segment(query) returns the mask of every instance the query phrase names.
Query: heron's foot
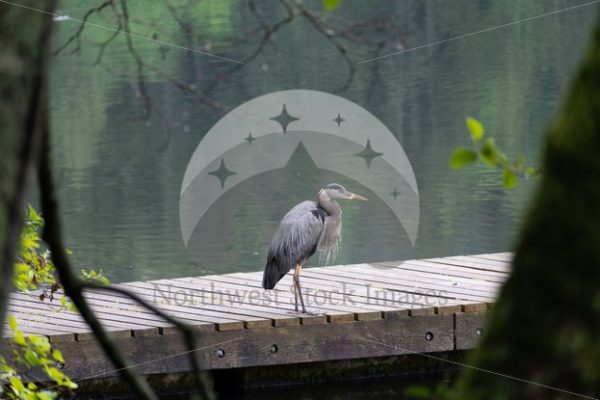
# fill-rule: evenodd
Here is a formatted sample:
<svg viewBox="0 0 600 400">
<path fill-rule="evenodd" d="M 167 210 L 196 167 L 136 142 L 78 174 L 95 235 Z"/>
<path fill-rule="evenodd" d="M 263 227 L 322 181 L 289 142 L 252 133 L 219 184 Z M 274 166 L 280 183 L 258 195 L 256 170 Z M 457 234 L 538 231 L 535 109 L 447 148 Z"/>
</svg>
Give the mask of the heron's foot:
<svg viewBox="0 0 600 400">
<path fill-rule="evenodd" d="M 316 311 L 311 310 L 303 311 L 299 311 L 297 310 L 293 311 L 291 310 L 286 312 L 287 315 L 300 316 L 305 316 L 303 317 L 310 316 L 315 316 L 324 315 L 324 313 Z"/>
<path fill-rule="evenodd" d="M 288 311 L 287 313 L 288 315 L 301 316 L 316 316 L 325 315 L 324 312 L 323 312 L 319 310 L 315 310 L 311 309 L 312 310 L 301 311 L 295 310 L 297 311 Z"/>
<path fill-rule="evenodd" d="M 317 316 L 324 315 L 324 312 L 319 311 L 321 310 L 316 310 L 310 309 L 312 310 L 305 310 L 302 314 L 310 316 Z"/>
</svg>

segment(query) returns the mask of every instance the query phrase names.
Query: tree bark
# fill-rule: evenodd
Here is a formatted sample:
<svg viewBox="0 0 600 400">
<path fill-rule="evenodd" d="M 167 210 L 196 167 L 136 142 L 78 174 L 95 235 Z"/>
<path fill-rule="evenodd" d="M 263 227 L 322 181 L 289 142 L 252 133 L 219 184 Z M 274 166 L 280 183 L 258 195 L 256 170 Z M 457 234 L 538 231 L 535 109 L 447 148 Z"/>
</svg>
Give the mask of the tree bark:
<svg viewBox="0 0 600 400">
<path fill-rule="evenodd" d="M 42 117 L 47 106 L 47 67 L 52 24 L 52 18 L 50 14 L 35 13 L 18 6 L 0 3 L 0 321 L 5 321 L 8 296 L 11 289 L 15 254 L 17 250 L 23 219 L 24 199 L 39 144 L 41 129 Z M 53 12 L 56 4 L 56 0 L 49 0 L 42 3 L 31 0 L 20 2 L 24 5 L 41 7 L 48 12 Z M 0 338 L 3 334 L 3 323 L 0 323 Z M 0 339 L 0 352 L 4 343 Z"/>
<path fill-rule="evenodd" d="M 512 274 L 505 284 L 491 314 L 481 346 L 473 354 L 470 364 L 495 373 L 510 375 L 513 379 L 483 371 L 469 369 L 458 383 L 456 399 L 531 399 L 576 398 L 564 391 L 592 397 L 600 397 L 600 21 L 593 35 L 590 49 L 572 84 L 561 113 L 549 130 L 544 153 L 543 176 L 529 212 L 516 249 Z M 530 381 L 525 383 L 514 378 Z"/>
</svg>

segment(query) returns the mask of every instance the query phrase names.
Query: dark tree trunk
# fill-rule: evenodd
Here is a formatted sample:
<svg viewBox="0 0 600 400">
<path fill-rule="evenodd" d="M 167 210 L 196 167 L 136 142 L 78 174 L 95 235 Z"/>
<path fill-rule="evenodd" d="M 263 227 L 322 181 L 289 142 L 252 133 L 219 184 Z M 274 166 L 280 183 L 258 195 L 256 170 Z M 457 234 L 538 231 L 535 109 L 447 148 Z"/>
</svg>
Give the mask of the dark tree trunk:
<svg viewBox="0 0 600 400">
<path fill-rule="evenodd" d="M 572 84 L 561 113 L 550 128 L 544 153 L 543 176 L 516 249 L 512 275 L 503 287 L 499 299 L 494 308 L 481 345 L 471 358 L 471 363 L 477 367 L 533 382 L 525 383 L 490 373 L 469 370 L 458 385 L 458 399 L 540 399 L 573 398 L 559 389 L 594 397 L 600 397 L 600 23 L 594 33 L 591 46 L 582 66 Z M 553 386 L 558 389 L 544 388 L 538 384 Z"/>
<path fill-rule="evenodd" d="M 15 5 L 0 3 L 0 322 L 4 321 L 6 317 L 6 309 L 8 294 L 12 287 L 13 266 L 23 220 L 24 199 L 39 144 L 41 129 L 47 122 L 47 66 L 52 25 L 52 17 L 47 14 L 31 11 Z M 43 9 L 48 12 L 54 12 L 55 0 L 39 1 L 30 0 L 19 2 L 24 5 Z M 2 338 L 4 324 L 0 323 L 0 336 Z M 4 341 L 0 340 L 0 351 Z"/>
</svg>

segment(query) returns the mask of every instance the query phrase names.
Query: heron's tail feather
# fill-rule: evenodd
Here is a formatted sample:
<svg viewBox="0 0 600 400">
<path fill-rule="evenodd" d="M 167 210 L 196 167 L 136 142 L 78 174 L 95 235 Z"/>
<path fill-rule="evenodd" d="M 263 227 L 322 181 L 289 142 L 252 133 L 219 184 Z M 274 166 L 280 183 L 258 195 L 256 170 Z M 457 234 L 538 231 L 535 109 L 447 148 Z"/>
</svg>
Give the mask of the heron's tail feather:
<svg viewBox="0 0 600 400">
<path fill-rule="evenodd" d="M 277 283 L 286 275 L 287 271 L 282 271 L 279 264 L 274 257 L 268 260 L 264 273 L 263 277 L 262 286 L 265 289 L 273 289 Z"/>
</svg>

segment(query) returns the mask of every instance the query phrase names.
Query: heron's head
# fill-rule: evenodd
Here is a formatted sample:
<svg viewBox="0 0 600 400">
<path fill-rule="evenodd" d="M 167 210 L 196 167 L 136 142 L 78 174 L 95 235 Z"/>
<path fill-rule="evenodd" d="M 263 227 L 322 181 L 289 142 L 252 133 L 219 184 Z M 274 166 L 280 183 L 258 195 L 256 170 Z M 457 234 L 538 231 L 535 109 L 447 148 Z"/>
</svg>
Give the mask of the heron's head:
<svg viewBox="0 0 600 400">
<path fill-rule="evenodd" d="M 367 198 L 348 191 L 341 185 L 333 183 L 322 188 L 319 193 L 319 198 L 326 195 L 330 199 L 341 199 L 358 200 L 367 201 Z"/>
</svg>

